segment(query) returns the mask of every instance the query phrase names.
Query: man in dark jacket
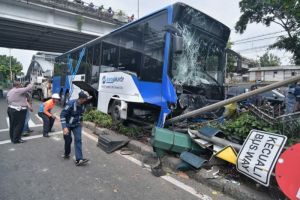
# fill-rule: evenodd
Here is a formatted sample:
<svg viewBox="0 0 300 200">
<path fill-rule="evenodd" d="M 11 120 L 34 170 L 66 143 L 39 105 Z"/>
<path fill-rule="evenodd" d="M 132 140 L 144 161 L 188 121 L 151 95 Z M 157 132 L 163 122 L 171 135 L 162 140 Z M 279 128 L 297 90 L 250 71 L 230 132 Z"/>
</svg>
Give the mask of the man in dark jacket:
<svg viewBox="0 0 300 200">
<path fill-rule="evenodd" d="M 60 117 L 63 130 L 64 137 L 65 143 L 65 152 L 63 156 L 61 156 L 67 160 L 70 156 L 72 139 L 71 132 L 73 133 L 75 141 L 74 145 L 75 149 L 75 155 L 76 159 L 75 164 L 77 166 L 83 165 L 88 162 L 88 159 L 84 159 L 82 153 L 82 139 L 81 141 L 82 126 L 81 124 L 83 120 L 83 114 L 85 110 L 85 103 L 88 99 L 88 95 L 86 94 L 83 91 L 79 93 L 79 98 L 76 100 L 70 100 L 62 111 Z"/>
</svg>

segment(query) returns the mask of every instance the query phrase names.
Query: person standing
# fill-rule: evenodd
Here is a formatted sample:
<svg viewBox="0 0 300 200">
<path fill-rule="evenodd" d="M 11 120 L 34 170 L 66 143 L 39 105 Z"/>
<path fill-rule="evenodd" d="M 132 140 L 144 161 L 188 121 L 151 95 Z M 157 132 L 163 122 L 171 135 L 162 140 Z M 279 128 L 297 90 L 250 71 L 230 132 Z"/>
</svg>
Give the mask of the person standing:
<svg viewBox="0 0 300 200">
<path fill-rule="evenodd" d="M 25 121 L 24 127 L 22 132 L 23 132 L 22 136 L 29 136 L 30 133 L 34 131 L 30 129 L 28 123 L 30 119 L 30 112 L 34 112 L 33 111 L 32 103 L 31 92 L 27 92 L 25 95 L 26 97 L 27 109 Z"/>
<path fill-rule="evenodd" d="M 25 121 L 27 109 L 26 97 L 26 93 L 32 90 L 33 85 L 31 84 L 24 88 L 22 88 L 20 82 L 15 82 L 13 83 L 13 87 L 7 94 L 8 109 L 7 110 L 10 125 L 9 130 L 11 142 L 15 144 L 18 143 L 24 143 L 25 141 L 21 139 L 21 136 Z"/>
<path fill-rule="evenodd" d="M 82 141 L 81 137 L 82 127 L 81 123 L 83 120 L 83 114 L 85 110 L 85 105 L 84 105 L 88 99 L 88 95 L 86 95 L 83 91 L 79 93 L 79 98 L 76 100 L 70 100 L 62 111 L 60 115 L 61 123 L 63 130 L 64 138 L 65 142 L 63 158 L 68 159 L 70 156 L 72 139 L 71 132 L 73 133 L 75 141 L 74 145 L 75 151 L 75 159 L 76 157 L 75 165 L 78 166 L 83 165 L 89 161 L 88 159 L 84 159 L 82 153 Z"/>
<path fill-rule="evenodd" d="M 49 100 L 40 105 L 39 111 L 38 115 L 42 118 L 43 122 L 43 137 L 50 137 L 49 134 L 52 128 L 56 117 L 51 113 L 51 111 L 54 107 L 60 98 L 59 94 L 55 93 L 56 94 L 53 94 Z"/>
<path fill-rule="evenodd" d="M 294 84 L 290 84 L 286 90 L 285 93 L 285 114 L 290 114 L 294 112 L 295 108 L 296 101 L 295 90 L 296 85 Z"/>
</svg>

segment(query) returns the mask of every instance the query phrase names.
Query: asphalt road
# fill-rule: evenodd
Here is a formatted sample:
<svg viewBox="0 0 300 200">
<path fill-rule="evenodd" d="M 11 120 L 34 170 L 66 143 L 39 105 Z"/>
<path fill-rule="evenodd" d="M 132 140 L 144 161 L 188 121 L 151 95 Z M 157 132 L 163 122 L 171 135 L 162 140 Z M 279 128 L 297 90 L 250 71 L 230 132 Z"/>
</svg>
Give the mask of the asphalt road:
<svg viewBox="0 0 300 200">
<path fill-rule="evenodd" d="M 151 199 L 152 200 L 201 199 L 206 200 L 215 199 L 230 200 L 226 196 L 190 179 L 182 180 L 174 175 L 161 178 L 154 177 L 147 169 L 143 168 L 139 165 L 139 161 L 134 158 L 136 156 L 123 156 L 116 152 L 108 155 L 96 146 L 97 138 L 86 130 L 83 132 L 83 151 L 84 157 L 88 158 L 92 161 L 86 166 L 76 167 L 72 158 L 68 160 L 62 159 L 64 142 L 62 136 L 61 127 L 57 120 L 54 126 L 55 131 L 50 138 L 42 138 L 42 132 L 41 121 L 36 115 L 39 102 L 34 101 L 34 113 L 31 114 L 31 127 L 34 131 L 30 137 L 24 138 L 28 141 L 23 144 L 11 144 L 9 140 L 6 110 L 7 106 L 5 100 L 1 99 L 0 105 L 0 200 L 68 200 L 117 199 L 124 200 L 128 199 L 133 200 Z M 57 107 L 52 111 L 59 114 L 60 108 Z M 72 157 L 74 153 L 72 146 Z"/>
</svg>

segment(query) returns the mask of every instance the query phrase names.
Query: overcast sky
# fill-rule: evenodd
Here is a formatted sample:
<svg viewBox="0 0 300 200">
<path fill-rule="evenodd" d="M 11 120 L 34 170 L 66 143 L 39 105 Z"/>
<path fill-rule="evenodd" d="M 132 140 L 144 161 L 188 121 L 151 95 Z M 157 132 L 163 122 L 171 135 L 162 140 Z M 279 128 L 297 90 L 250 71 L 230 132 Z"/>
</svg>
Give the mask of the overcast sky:
<svg viewBox="0 0 300 200">
<path fill-rule="evenodd" d="M 227 25 L 231 30 L 231 41 L 235 41 L 260 35 L 282 31 L 282 28 L 277 25 L 272 25 L 268 28 L 258 24 L 249 25 L 246 31 L 242 35 L 235 33 L 234 28 L 235 23 L 238 21 L 240 14 L 239 6 L 237 0 L 181 0 L 181 2 L 185 3 L 205 13 Z M 266 40 L 259 40 L 262 38 L 257 38 L 251 39 L 251 42 L 242 43 L 234 45 L 233 49 L 241 53 L 245 57 L 256 59 L 263 54 L 267 50 L 264 48 L 256 48 L 259 47 L 269 45 L 273 43 L 277 38 L 269 38 L 277 35 L 268 35 L 270 36 L 265 36 Z M 113 10 L 123 10 L 128 15 L 134 14 L 137 19 L 138 13 L 138 0 L 85 0 L 85 2 L 92 2 L 96 5 L 99 6 L 103 4 L 106 9 L 111 6 Z M 141 17 L 178 1 L 174 0 L 139 0 L 139 16 Z M 32 56 L 36 51 L 12 49 L 11 51 L 11 55 L 17 58 L 23 65 L 23 71 L 26 72 L 31 60 Z M 290 54 L 283 51 L 271 50 L 270 52 L 275 54 L 281 58 L 282 64 L 289 64 Z M 0 54 L 9 54 L 9 50 L 6 48 L 0 48 Z M 278 33 L 279 35 L 284 33 Z"/>
</svg>

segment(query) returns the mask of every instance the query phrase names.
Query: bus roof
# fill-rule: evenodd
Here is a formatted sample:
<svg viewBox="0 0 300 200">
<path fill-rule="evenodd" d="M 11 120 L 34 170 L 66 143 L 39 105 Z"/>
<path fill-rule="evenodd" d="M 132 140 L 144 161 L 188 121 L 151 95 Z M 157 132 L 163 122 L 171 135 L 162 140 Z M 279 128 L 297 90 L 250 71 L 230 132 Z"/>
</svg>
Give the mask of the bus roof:
<svg viewBox="0 0 300 200">
<path fill-rule="evenodd" d="M 126 24 L 110 32 L 103 36 L 100 36 L 92 40 L 77 47 L 69 51 L 68 51 L 57 57 L 56 56 L 56 60 L 60 58 L 65 56 L 67 54 L 75 52 L 83 48 L 83 47 L 87 47 L 91 46 L 99 41 L 100 41 L 109 36 L 122 30 L 126 28 L 128 28 L 149 18 L 156 15 L 161 12 L 168 9 L 173 7 L 176 6 L 192 7 L 182 2 L 177 2 L 152 13 L 141 18 L 132 22 Z M 213 18 L 202 12 L 197 9 L 195 10 L 197 10 L 208 17 L 218 22 L 228 29 L 230 30 L 227 26 Z"/>
</svg>

